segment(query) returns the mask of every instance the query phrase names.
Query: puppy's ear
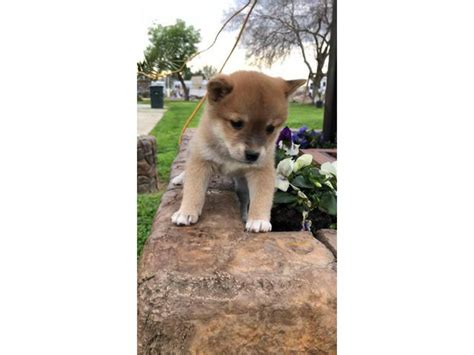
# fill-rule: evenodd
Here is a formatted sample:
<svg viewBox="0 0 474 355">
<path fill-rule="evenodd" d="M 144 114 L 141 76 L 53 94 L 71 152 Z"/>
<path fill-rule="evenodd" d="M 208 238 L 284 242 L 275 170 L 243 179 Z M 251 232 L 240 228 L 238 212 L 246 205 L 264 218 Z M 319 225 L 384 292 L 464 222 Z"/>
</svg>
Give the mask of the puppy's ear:
<svg viewBox="0 0 474 355">
<path fill-rule="evenodd" d="M 297 80 L 287 80 L 285 81 L 286 85 L 285 90 L 286 97 L 288 97 L 295 92 L 297 88 L 306 83 L 306 79 L 299 79 Z"/>
<path fill-rule="evenodd" d="M 220 74 L 215 76 L 208 82 L 207 87 L 207 92 L 210 103 L 215 103 L 221 100 L 233 90 L 233 86 L 230 80 L 229 76 Z"/>
</svg>

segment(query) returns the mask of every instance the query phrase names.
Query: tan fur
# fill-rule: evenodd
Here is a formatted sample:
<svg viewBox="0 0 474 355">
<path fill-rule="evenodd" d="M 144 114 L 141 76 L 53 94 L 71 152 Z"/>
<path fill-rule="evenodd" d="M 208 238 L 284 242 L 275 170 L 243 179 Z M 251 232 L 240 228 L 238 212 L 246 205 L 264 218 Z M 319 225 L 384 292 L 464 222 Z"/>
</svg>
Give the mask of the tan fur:
<svg viewBox="0 0 474 355">
<path fill-rule="evenodd" d="M 173 224 L 184 225 L 196 223 L 201 213 L 210 176 L 213 172 L 233 176 L 246 176 L 250 197 L 250 204 L 246 229 L 254 232 L 271 231 L 270 213 L 274 191 L 275 178 L 274 159 L 275 142 L 281 129 L 286 121 L 288 112 L 288 96 L 296 90 L 305 80 L 286 81 L 280 78 L 273 78 L 258 72 L 240 71 L 229 75 L 219 74 L 208 82 L 208 100 L 198 129 L 190 144 L 190 153 L 186 166 L 183 193 L 183 199 L 180 209 L 172 217 Z M 246 151 L 258 155 L 256 162 L 250 162 Z M 230 121 L 241 121 L 243 126 L 237 130 Z M 276 127 L 272 133 L 266 132 L 270 125 Z"/>
</svg>

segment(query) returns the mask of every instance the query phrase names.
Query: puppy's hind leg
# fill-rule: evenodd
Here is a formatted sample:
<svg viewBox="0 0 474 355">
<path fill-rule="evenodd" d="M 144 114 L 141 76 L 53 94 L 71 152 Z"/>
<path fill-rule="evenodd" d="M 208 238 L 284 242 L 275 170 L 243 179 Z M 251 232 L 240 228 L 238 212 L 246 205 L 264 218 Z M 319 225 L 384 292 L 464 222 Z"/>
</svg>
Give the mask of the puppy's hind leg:
<svg viewBox="0 0 474 355">
<path fill-rule="evenodd" d="M 247 180 L 245 177 L 236 177 L 235 176 L 234 181 L 235 190 L 239 199 L 240 205 L 241 216 L 244 223 L 247 221 L 248 215 L 249 203 L 250 201 Z"/>
</svg>

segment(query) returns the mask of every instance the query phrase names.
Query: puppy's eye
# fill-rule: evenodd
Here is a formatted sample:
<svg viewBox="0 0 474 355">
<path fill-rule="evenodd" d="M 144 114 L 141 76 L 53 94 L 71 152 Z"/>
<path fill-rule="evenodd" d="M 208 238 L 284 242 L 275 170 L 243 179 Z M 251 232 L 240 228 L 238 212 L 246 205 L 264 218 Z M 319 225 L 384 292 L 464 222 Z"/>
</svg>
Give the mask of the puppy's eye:
<svg viewBox="0 0 474 355">
<path fill-rule="evenodd" d="M 266 127 L 266 132 L 270 134 L 274 131 L 275 127 L 272 125 L 270 125 Z"/>
<path fill-rule="evenodd" d="M 231 121 L 231 123 L 232 127 L 238 130 L 242 128 L 244 126 L 244 122 L 242 121 Z"/>
</svg>

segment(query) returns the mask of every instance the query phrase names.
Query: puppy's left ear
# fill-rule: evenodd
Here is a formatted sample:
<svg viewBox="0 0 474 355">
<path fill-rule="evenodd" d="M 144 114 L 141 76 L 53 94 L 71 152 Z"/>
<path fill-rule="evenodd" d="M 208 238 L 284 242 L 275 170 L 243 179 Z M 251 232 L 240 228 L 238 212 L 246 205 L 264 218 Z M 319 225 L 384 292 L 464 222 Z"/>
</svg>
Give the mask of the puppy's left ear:
<svg viewBox="0 0 474 355">
<path fill-rule="evenodd" d="M 297 80 L 287 80 L 285 81 L 286 85 L 285 90 L 286 97 L 288 97 L 292 94 L 302 85 L 306 83 L 306 79 L 299 79 Z"/>
<path fill-rule="evenodd" d="M 228 75 L 218 74 L 209 81 L 207 85 L 207 90 L 208 98 L 211 104 L 215 103 L 221 100 L 226 96 L 233 90 L 233 86 Z"/>
</svg>

